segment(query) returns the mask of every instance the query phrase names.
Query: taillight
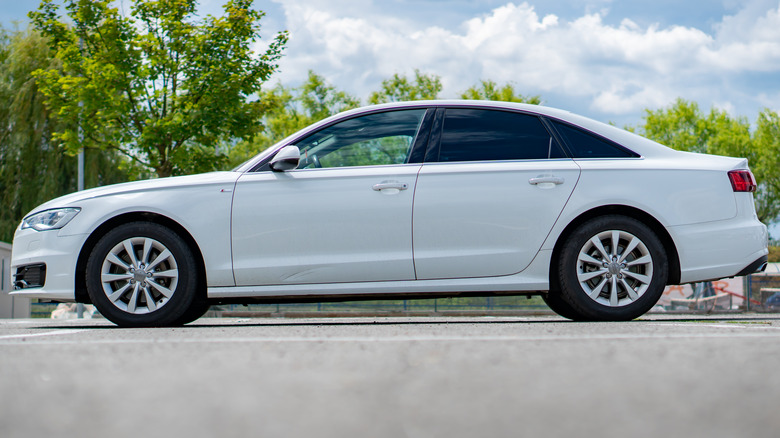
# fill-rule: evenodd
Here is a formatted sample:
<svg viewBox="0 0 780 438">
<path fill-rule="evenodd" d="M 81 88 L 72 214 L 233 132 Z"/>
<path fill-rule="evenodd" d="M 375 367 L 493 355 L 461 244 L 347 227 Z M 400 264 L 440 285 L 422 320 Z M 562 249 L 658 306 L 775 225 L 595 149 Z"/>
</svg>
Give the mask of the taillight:
<svg viewBox="0 0 780 438">
<path fill-rule="evenodd" d="M 734 170 L 727 172 L 734 192 L 755 192 L 757 188 L 757 184 L 753 175 L 749 170 Z"/>
</svg>

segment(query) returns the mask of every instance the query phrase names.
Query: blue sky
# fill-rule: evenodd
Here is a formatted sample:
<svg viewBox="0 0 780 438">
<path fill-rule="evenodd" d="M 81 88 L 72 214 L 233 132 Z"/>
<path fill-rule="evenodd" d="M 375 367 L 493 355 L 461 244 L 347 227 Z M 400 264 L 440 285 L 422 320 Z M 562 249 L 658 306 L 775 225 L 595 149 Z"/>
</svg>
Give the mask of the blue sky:
<svg viewBox="0 0 780 438">
<path fill-rule="evenodd" d="M 527 95 L 541 95 L 545 105 L 557 107 L 621 125 L 639 125 L 644 108 L 659 108 L 670 104 L 678 97 L 696 101 L 706 110 L 714 106 L 753 120 L 763 107 L 780 112 L 780 0 L 708 0 L 682 1 L 552 0 L 540 1 L 452 0 L 287 0 L 283 1 L 255 0 L 255 6 L 268 14 L 263 20 L 264 40 L 258 43 L 259 49 L 279 30 L 288 29 L 292 35 L 280 71 L 271 81 L 293 86 L 304 80 L 310 68 L 338 87 L 364 100 L 386 78 L 395 73 L 410 74 L 416 69 L 441 76 L 444 87 L 442 97 L 454 97 L 481 79 L 513 83 L 518 91 Z M 25 20 L 26 11 L 37 6 L 38 1 L 0 0 L 0 21 L 8 28 L 12 19 Z M 199 13 L 220 14 L 223 0 L 202 0 Z M 127 7 L 130 0 L 119 1 Z"/>
</svg>

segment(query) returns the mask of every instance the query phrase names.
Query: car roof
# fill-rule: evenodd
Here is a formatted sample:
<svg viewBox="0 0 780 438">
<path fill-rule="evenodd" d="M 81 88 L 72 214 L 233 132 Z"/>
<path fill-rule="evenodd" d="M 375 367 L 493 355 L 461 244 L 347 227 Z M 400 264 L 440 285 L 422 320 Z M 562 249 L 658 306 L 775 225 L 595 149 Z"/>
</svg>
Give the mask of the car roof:
<svg viewBox="0 0 780 438">
<path fill-rule="evenodd" d="M 675 155 L 676 151 L 666 146 L 633 133 L 624 129 L 573 113 L 569 111 L 547 106 L 513 102 L 474 100 L 426 100 L 421 101 L 397 102 L 368 106 L 345 112 L 335 116 L 343 116 L 349 113 L 360 114 L 386 109 L 394 109 L 427 107 L 473 107 L 491 109 L 518 111 L 539 115 L 569 123 L 585 129 L 614 141 L 621 145 L 626 147 L 643 156 Z"/>
</svg>

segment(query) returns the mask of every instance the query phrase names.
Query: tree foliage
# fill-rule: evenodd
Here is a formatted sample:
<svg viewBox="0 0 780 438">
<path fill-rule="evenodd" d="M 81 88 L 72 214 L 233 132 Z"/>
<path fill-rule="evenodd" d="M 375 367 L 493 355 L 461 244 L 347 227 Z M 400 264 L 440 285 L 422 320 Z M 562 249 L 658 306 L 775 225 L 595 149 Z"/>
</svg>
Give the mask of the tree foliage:
<svg viewBox="0 0 780 438">
<path fill-rule="evenodd" d="M 766 223 L 772 222 L 780 216 L 780 158 L 777 153 L 780 149 L 780 115 L 766 108 L 759 113 L 755 130 L 751 131 L 750 122 L 744 117 L 734 117 L 722 110 L 713 108 L 706 114 L 701 111 L 697 103 L 679 99 L 674 104 L 666 108 L 645 111 L 644 123 L 639 130 L 644 136 L 676 149 L 694 152 L 747 158 L 759 185 L 755 198 L 759 219 Z"/>
<path fill-rule="evenodd" d="M 264 129 L 250 141 L 242 141 L 233 146 L 230 153 L 230 163 L 236 165 L 293 133 L 315 122 L 342 111 L 360 106 L 360 100 L 328 84 L 323 77 L 310 70 L 307 81 L 299 87 L 290 88 L 278 83 L 274 88 L 259 94 L 265 113 L 263 120 Z M 440 77 L 436 75 L 428 75 L 415 70 L 413 78 L 397 74 L 381 82 L 380 89 L 371 93 L 369 97 L 369 104 L 416 100 L 436 100 L 442 89 Z M 536 104 L 541 104 L 541 98 L 537 96 L 524 96 L 516 92 L 512 84 L 497 85 L 494 81 L 484 80 L 460 94 L 463 99 L 495 100 Z"/>
<path fill-rule="evenodd" d="M 217 153 L 217 144 L 236 138 L 249 138 L 259 131 L 262 103 L 248 99 L 275 70 L 287 38 L 286 33 L 280 33 L 258 57 L 251 49 L 252 43 L 259 39 L 261 12 L 250 8 L 252 0 L 229 0 L 224 6 L 225 15 L 218 17 L 208 16 L 201 20 L 196 19 L 196 0 L 134 0 L 130 8 L 131 17 L 124 17 L 110 0 L 64 0 L 65 8 L 72 25 L 58 15 L 58 6 L 51 0 L 43 0 L 38 10 L 29 14 L 36 28 L 48 39 L 63 68 L 38 70 L 34 74 L 47 98 L 47 104 L 64 123 L 53 135 L 72 154 L 85 146 L 116 150 L 152 169 L 160 176 L 209 170 L 223 166 L 225 158 Z M 83 134 L 83 141 L 79 139 L 79 128 Z"/>
<path fill-rule="evenodd" d="M 766 222 L 776 220 L 780 215 L 780 114 L 764 108 L 759 114 L 756 123 L 756 128 L 752 136 L 754 147 L 756 151 L 756 156 L 751 158 L 751 166 L 759 182 L 759 191 L 755 194 L 759 207 L 759 217 Z"/>
<path fill-rule="evenodd" d="M 433 74 L 427 75 L 415 69 L 414 73 L 414 77 L 413 81 L 404 75 L 395 74 L 390 78 L 382 81 L 380 90 L 371 93 L 369 97 L 369 104 L 375 104 L 402 101 L 425 100 L 432 100 L 437 98 L 442 89 L 441 81 L 439 76 Z"/>
<path fill-rule="evenodd" d="M 293 88 L 285 87 L 280 83 L 268 91 L 262 91 L 259 95 L 259 101 L 263 103 L 264 115 L 262 120 L 264 129 L 250 141 L 239 142 L 231 149 L 230 156 L 231 164 L 236 165 L 242 162 L 284 138 L 311 124 L 340 112 L 360 106 L 360 100 L 342 91 L 338 90 L 313 71 L 309 71 L 307 80 L 301 86 Z"/>
<path fill-rule="evenodd" d="M 40 93 L 36 79 L 31 76 L 32 71 L 59 68 L 59 62 L 53 58 L 45 40 L 36 32 L 29 30 L 7 34 L 0 28 L 0 240 L 10 241 L 22 217 L 37 205 L 50 199 L 76 190 L 77 180 L 77 159 L 63 153 L 62 148 L 52 141 L 52 133 L 63 128 L 63 124 L 56 119 L 44 105 L 45 97 Z M 85 186 L 89 187 L 126 181 L 130 164 L 114 153 L 87 149 L 85 153 Z"/>
<path fill-rule="evenodd" d="M 502 86 L 497 85 L 493 80 L 481 80 L 479 85 L 472 86 L 460 95 L 461 99 L 474 100 L 486 100 L 525 103 L 539 105 L 542 103 L 540 96 L 524 96 L 516 92 L 515 88 L 511 83 L 507 83 Z"/>
</svg>

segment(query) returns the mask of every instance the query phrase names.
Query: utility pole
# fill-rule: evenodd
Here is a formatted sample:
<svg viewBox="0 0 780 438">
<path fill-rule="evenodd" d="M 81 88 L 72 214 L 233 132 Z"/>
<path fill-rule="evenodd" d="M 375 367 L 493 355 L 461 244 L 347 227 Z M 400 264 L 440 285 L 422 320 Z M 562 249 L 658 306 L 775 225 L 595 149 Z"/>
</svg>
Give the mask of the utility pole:
<svg viewBox="0 0 780 438">
<path fill-rule="evenodd" d="M 83 104 L 83 101 L 79 101 L 79 121 L 78 132 L 79 142 L 82 146 L 78 155 L 77 190 L 82 192 L 84 189 L 84 159 L 83 136 L 83 130 L 81 126 L 81 116 Z M 84 307 L 83 303 L 77 303 L 77 316 L 79 319 L 83 319 Z M 83 48 L 83 40 L 80 36 L 79 41 L 79 51 L 82 52 Z"/>
<path fill-rule="evenodd" d="M 77 186 L 77 190 L 80 191 L 84 190 L 84 150 L 83 145 L 79 152 L 78 157 L 78 169 Z M 77 317 L 82 320 L 84 313 L 84 304 L 79 302 L 76 307 L 77 307 Z M 80 143 L 83 142 L 83 133 L 80 125 L 79 127 L 79 137 Z M 83 104 L 83 102 L 79 102 L 80 111 Z"/>
</svg>

